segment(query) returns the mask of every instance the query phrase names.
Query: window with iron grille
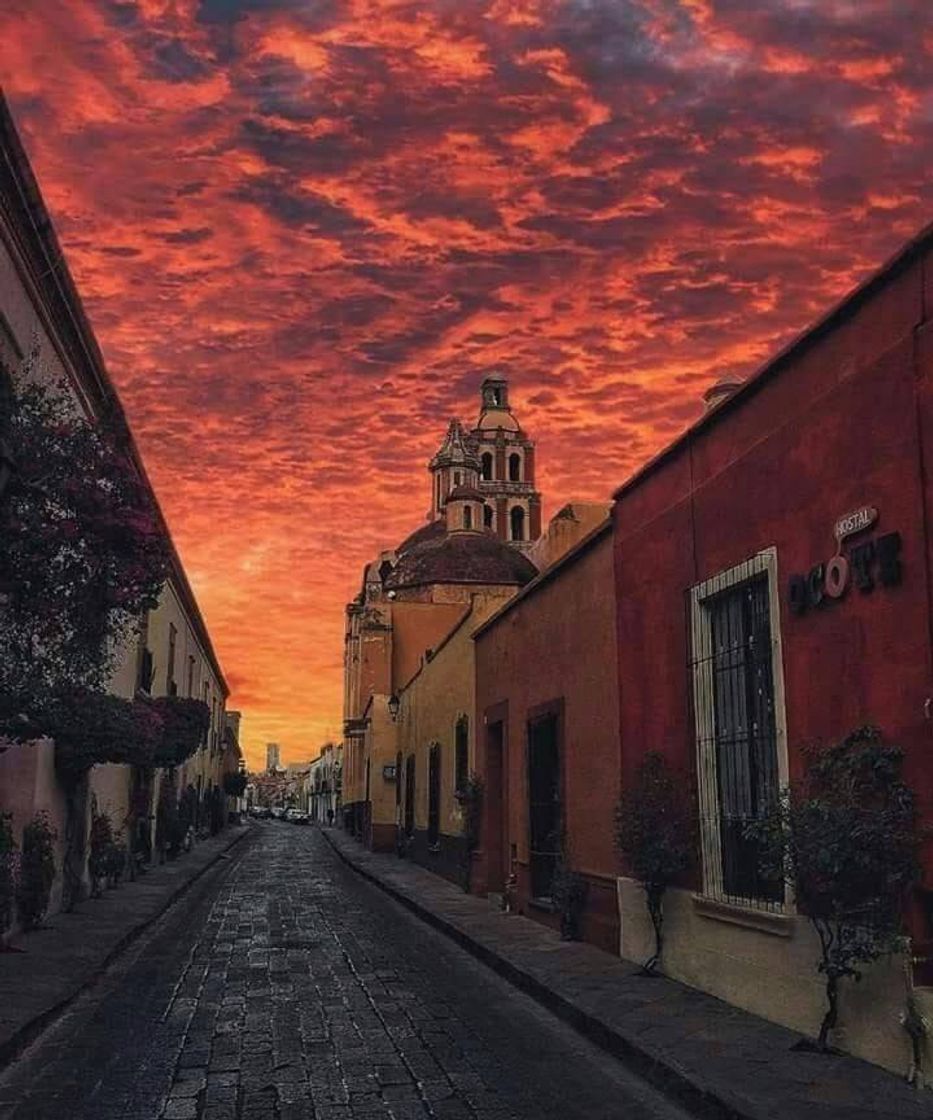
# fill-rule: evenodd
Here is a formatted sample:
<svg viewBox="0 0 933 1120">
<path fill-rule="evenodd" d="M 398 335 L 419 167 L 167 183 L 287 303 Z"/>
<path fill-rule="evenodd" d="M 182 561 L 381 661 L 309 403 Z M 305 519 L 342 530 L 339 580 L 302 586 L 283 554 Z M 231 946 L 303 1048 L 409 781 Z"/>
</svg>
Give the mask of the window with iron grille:
<svg viewBox="0 0 933 1120">
<path fill-rule="evenodd" d="M 560 761 L 558 735 L 558 718 L 556 713 L 549 713 L 528 722 L 529 823 L 530 827 L 530 867 L 532 896 L 545 899 L 550 897 L 560 846 L 561 804 Z"/>
<path fill-rule="evenodd" d="M 433 847 L 439 845 L 440 835 L 440 790 L 441 772 L 440 749 L 439 744 L 435 743 L 430 746 L 428 762 L 428 844 Z"/>
<path fill-rule="evenodd" d="M 783 882 L 761 873 L 757 843 L 747 836 L 748 825 L 764 816 L 775 803 L 781 785 L 786 783 L 786 747 L 784 742 L 780 650 L 777 631 L 776 558 L 772 549 L 691 589 L 691 613 L 693 652 L 691 662 L 696 731 L 701 844 L 705 894 L 711 897 L 766 909 L 781 909 L 784 901 Z"/>
<path fill-rule="evenodd" d="M 461 792 L 465 790 L 467 785 L 469 765 L 468 742 L 469 721 L 467 715 L 463 715 L 458 718 L 455 727 L 455 792 Z"/>
</svg>

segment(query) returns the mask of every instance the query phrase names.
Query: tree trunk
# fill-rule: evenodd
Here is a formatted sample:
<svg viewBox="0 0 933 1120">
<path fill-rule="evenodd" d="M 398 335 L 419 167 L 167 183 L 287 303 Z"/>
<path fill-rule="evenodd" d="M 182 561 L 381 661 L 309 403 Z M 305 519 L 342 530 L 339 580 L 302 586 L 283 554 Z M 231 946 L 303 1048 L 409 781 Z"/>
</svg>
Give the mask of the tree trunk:
<svg viewBox="0 0 933 1120">
<path fill-rule="evenodd" d="M 647 890 L 647 905 L 655 936 L 655 950 L 653 954 L 643 965 L 643 972 L 647 975 L 656 975 L 658 966 L 660 962 L 663 949 L 663 891 Z"/>
<path fill-rule="evenodd" d="M 83 896 L 86 853 L 88 798 L 88 780 L 86 770 L 77 779 L 69 781 L 67 788 L 66 806 L 65 847 L 63 862 L 63 883 L 62 910 L 70 913 Z"/>
<path fill-rule="evenodd" d="M 828 1051 L 828 1038 L 830 1031 L 834 1029 L 837 1023 L 838 1015 L 838 977 L 831 973 L 827 975 L 826 994 L 828 1006 L 821 1025 L 818 1040 L 818 1048 L 823 1052 Z"/>
</svg>

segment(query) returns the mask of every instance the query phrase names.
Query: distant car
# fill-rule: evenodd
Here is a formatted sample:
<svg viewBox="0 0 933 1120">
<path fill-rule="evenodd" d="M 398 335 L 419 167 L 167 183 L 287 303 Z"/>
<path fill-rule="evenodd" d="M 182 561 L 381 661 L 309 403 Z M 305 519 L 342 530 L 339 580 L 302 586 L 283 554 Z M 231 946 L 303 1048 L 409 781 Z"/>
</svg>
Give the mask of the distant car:
<svg viewBox="0 0 933 1120">
<path fill-rule="evenodd" d="M 281 819 L 285 818 L 286 814 L 286 810 L 281 807 L 275 807 L 271 809 L 271 814 L 272 818 L 277 819 Z"/>
<path fill-rule="evenodd" d="M 294 808 L 290 808 L 285 811 L 284 817 L 286 821 L 296 824 L 303 815 L 300 810 Z"/>
</svg>

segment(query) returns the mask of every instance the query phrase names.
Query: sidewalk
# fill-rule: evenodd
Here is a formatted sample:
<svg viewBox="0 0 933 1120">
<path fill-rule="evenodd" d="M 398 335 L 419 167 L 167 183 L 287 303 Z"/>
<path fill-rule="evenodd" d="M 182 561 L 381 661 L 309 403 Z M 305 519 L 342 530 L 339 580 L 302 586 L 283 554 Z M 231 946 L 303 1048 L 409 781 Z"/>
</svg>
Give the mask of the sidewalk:
<svg viewBox="0 0 933 1120">
<path fill-rule="evenodd" d="M 94 983 L 110 962 L 154 921 L 203 874 L 251 832 L 249 826 L 232 826 L 216 837 L 199 843 L 190 853 L 168 864 L 153 867 L 135 881 L 105 892 L 102 898 L 83 901 L 73 913 L 55 913 L 41 930 L 17 937 L 12 944 L 24 952 L 0 953 L 0 1070 L 62 1013 L 81 992 Z"/>
<path fill-rule="evenodd" d="M 933 1092 L 915 1090 L 893 1075 L 858 1059 L 791 1050 L 800 1036 L 679 983 L 662 978 L 645 979 L 634 966 L 584 943 L 561 941 L 556 934 L 529 919 L 496 911 L 484 900 L 471 896 L 429 871 L 391 855 L 369 853 L 342 831 L 322 828 L 322 834 L 349 865 L 591 1039 L 701 1117 L 749 1120 L 929 1120 L 933 1115 Z"/>
</svg>

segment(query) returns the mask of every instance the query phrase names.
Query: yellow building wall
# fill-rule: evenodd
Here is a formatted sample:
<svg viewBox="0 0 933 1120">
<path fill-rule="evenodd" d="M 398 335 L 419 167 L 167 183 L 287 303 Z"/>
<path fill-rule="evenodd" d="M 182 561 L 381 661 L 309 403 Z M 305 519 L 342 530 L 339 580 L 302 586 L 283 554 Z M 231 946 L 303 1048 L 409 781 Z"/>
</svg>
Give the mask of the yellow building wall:
<svg viewBox="0 0 933 1120">
<path fill-rule="evenodd" d="M 394 847 L 396 822 L 396 783 L 388 781 L 383 777 L 383 767 L 395 765 L 398 746 L 398 723 L 392 719 L 389 712 L 387 695 L 374 696 L 369 710 L 369 723 L 364 741 L 362 786 L 365 796 L 365 766 L 369 764 L 369 786 L 370 822 L 373 846 L 385 848 Z"/>
<path fill-rule="evenodd" d="M 458 720 L 465 715 L 468 721 L 468 774 L 475 770 L 475 649 L 472 632 L 516 592 L 513 588 L 477 593 L 468 607 L 462 608 L 447 637 L 399 693 L 398 742 L 404 758 L 413 753 L 416 759 L 415 828 L 427 830 L 429 805 L 428 758 L 431 745 L 436 742 L 440 747 L 440 832 L 448 836 L 461 836 L 463 829 L 463 817 L 460 804 L 455 796 L 455 731 Z"/>
</svg>

